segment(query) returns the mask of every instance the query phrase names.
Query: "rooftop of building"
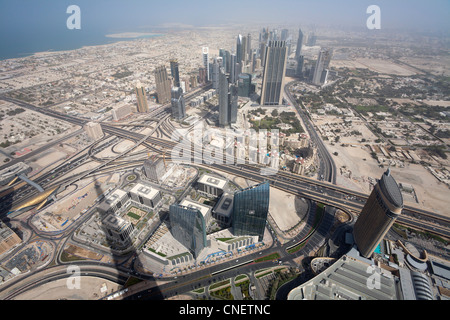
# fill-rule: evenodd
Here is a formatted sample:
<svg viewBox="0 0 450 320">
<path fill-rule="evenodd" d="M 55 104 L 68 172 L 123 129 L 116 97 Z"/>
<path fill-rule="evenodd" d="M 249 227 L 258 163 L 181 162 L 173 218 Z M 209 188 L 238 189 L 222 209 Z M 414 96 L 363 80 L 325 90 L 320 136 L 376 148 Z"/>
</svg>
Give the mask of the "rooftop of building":
<svg viewBox="0 0 450 320">
<path fill-rule="evenodd" d="M 137 183 L 130 191 L 130 192 L 146 198 L 149 199 L 154 199 L 159 192 L 159 190 L 155 188 L 150 186 Z"/>
<path fill-rule="evenodd" d="M 199 178 L 198 182 L 218 188 L 223 189 L 225 186 L 227 182 L 227 180 L 219 177 L 207 174 L 204 174 Z"/>
<path fill-rule="evenodd" d="M 212 208 L 209 206 L 202 204 L 186 199 L 185 199 L 181 201 L 179 205 L 194 209 L 197 209 L 202 215 L 204 218 L 209 213 Z"/>
<path fill-rule="evenodd" d="M 400 189 L 395 180 L 392 176 L 390 172 L 390 168 L 388 168 L 379 181 L 379 184 L 381 189 L 384 194 L 393 205 L 398 208 L 403 208 L 403 198 Z"/>
<path fill-rule="evenodd" d="M 380 268 L 373 265 L 373 261 L 361 257 L 354 253 L 355 249 L 352 249 L 348 254 L 344 255 L 323 272 L 307 282 L 291 291 L 288 296 L 288 300 L 358 300 L 362 299 L 367 300 L 398 300 L 396 285 L 394 277 Z M 377 281 L 372 287 L 373 283 L 368 281 L 372 274 Z"/>
</svg>

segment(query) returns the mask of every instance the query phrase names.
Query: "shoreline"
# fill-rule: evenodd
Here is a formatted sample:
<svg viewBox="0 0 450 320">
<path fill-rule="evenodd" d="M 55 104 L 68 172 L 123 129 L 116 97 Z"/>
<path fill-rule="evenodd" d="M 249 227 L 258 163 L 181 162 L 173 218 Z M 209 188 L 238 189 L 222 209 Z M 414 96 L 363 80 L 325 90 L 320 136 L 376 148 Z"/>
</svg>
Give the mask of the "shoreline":
<svg viewBox="0 0 450 320">
<path fill-rule="evenodd" d="M 147 39 L 155 37 L 163 36 L 165 34 L 157 33 L 150 33 L 128 32 L 123 32 L 125 33 L 109 34 L 103 36 L 107 42 L 103 43 L 88 45 L 82 45 L 78 47 L 74 48 L 66 49 L 49 49 L 41 51 L 32 52 L 26 53 L 18 53 L 13 57 L 0 58 L 0 63 L 9 60 L 19 59 L 23 59 L 35 56 L 38 57 L 57 53 L 61 53 L 73 51 L 86 48 L 108 45 L 119 42 L 124 41 L 133 41 L 139 39 Z"/>
</svg>

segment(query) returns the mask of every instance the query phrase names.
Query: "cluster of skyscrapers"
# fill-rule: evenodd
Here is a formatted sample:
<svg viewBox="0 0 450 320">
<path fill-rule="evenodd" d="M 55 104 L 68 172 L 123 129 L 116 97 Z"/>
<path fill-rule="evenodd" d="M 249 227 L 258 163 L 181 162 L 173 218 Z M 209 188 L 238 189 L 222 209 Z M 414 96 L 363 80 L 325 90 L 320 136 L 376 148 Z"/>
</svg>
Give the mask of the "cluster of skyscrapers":
<svg viewBox="0 0 450 320">
<path fill-rule="evenodd" d="M 273 106 L 282 105 L 288 57 L 291 51 L 291 38 L 287 29 L 281 30 L 281 34 L 275 29 L 270 32 L 268 28 L 264 28 L 259 35 L 259 44 L 256 49 L 252 48 L 252 34 L 243 35 L 239 34 L 236 39 L 236 48 L 230 52 L 222 48 L 219 51 L 219 56 L 210 60 L 208 47 L 202 47 L 202 59 L 203 65 L 199 69 L 198 76 L 191 76 L 187 84 L 180 81 L 179 66 L 177 59 L 170 59 L 171 80 L 164 65 L 155 68 L 154 73 L 156 88 L 157 103 L 163 104 L 171 103 L 173 117 L 178 120 L 183 119 L 186 115 L 186 108 L 184 98 L 185 88 L 192 81 L 201 84 L 211 83 L 219 98 L 219 126 L 227 126 L 236 122 L 237 118 L 237 105 L 238 97 L 251 97 L 255 90 L 255 86 L 252 82 L 252 76 L 257 69 L 263 68 L 260 101 L 260 105 Z M 316 85 L 322 85 L 326 83 L 332 53 L 331 49 L 321 48 L 316 63 L 308 70 L 310 82 Z M 304 34 L 299 28 L 295 55 L 296 67 L 294 71 L 296 77 L 304 78 L 304 56 L 301 51 L 304 41 Z M 138 108 L 138 112 L 148 112 L 148 106 L 144 88 L 139 84 L 135 87 Z M 311 46 L 315 45 L 316 37 L 314 33 L 307 38 L 307 44 Z"/>
</svg>

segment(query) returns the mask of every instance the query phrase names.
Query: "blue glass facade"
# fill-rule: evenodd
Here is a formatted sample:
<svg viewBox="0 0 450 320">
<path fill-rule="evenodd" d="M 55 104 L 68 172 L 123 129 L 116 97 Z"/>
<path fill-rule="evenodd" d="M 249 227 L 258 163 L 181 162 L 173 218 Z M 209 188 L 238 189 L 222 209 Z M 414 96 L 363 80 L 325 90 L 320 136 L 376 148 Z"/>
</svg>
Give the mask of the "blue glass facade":
<svg viewBox="0 0 450 320">
<path fill-rule="evenodd" d="M 171 232 L 175 239 L 177 240 L 189 249 L 194 256 L 197 257 L 202 249 L 207 246 L 206 235 L 206 226 L 204 218 L 200 211 L 196 209 L 174 204 L 171 204 L 169 211 L 169 215 L 171 226 Z"/>
<path fill-rule="evenodd" d="M 257 236 L 260 242 L 263 238 L 269 207 L 269 195 L 270 187 L 268 182 L 265 182 L 236 192 L 234 196 L 232 221 L 233 231 L 234 235 L 246 235 Z"/>
</svg>

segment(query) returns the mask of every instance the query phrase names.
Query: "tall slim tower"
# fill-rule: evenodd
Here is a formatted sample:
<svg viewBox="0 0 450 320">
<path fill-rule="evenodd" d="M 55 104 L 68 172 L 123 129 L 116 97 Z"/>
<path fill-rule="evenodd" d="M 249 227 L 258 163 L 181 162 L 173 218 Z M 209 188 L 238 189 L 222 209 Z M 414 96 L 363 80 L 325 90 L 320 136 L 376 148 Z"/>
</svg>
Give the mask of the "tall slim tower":
<svg viewBox="0 0 450 320">
<path fill-rule="evenodd" d="M 135 88 L 137 103 L 137 111 L 143 113 L 148 112 L 148 105 L 145 90 L 143 86 L 142 86 L 140 82 L 138 82 Z"/>
<path fill-rule="evenodd" d="M 215 57 L 212 66 L 212 80 L 211 78 L 212 84 L 212 88 L 214 89 L 218 89 L 219 87 L 219 68 L 220 70 L 222 63 L 223 65 L 223 59 L 220 57 Z"/>
<path fill-rule="evenodd" d="M 237 38 L 236 47 L 236 63 L 241 63 L 242 59 L 243 61 L 242 53 L 243 39 L 241 34 L 239 34 Z"/>
<path fill-rule="evenodd" d="M 209 51 L 208 47 L 203 47 L 202 50 L 203 64 L 206 70 L 206 80 L 209 81 L 210 81 L 210 77 L 209 62 Z"/>
<path fill-rule="evenodd" d="M 324 70 L 328 68 L 331 60 L 332 52 L 330 49 L 321 49 L 318 56 L 314 70 L 312 81 L 313 84 L 317 85 L 321 85 L 325 83 L 327 78 L 323 76 Z"/>
<path fill-rule="evenodd" d="M 302 47 L 303 41 L 303 33 L 301 29 L 299 29 L 299 33 L 297 43 L 296 51 L 295 55 L 296 61 L 298 58 L 301 54 Z"/>
<path fill-rule="evenodd" d="M 186 115 L 185 101 L 182 88 L 178 87 L 173 87 L 171 91 L 171 102 L 172 114 L 175 119 L 181 119 L 185 117 Z"/>
<path fill-rule="evenodd" d="M 236 66 L 237 62 L 237 58 L 235 54 L 231 54 L 230 63 L 230 82 L 233 83 L 237 81 L 237 76 L 238 76 L 236 71 L 237 67 Z"/>
<path fill-rule="evenodd" d="M 265 57 L 265 62 L 262 85 L 261 100 L 261 105 L 281 105 L 283 96 L 287 55 L 286 41 L 269 41 L 269 42 L 266 48 Z"/>
<path fill-rule="evenodd" d="M 361 255 L 365 257 L 370 257 L 380 242 L 384 237 L 401 213 L 403 208 L 403 200 L 401 192 L 396 182 L 390 173 L 390 169 L 388 169 L 375 186 L 367 200 L 353 228 L 353 234 L 355 242 Z"/>
<path fill-rule="evenodd" d="M 223 68 L 220 68 L 218 76 L 218 88 L 219 110 L 219 125 L 221 126 L 225 126 L 229 124 L 228 113 L 228 97 L 229 85 L 228 80 L 224 71 Z"/>
<path fill-rule="evenodd" d="M 176 87 L 180 87 L 179 67 L 178 63 L 179 62 L 175 59 L 171 59 L 170 62 L 171 75 L 173 79 L 173 86 Z"/>
<path fill-rule="evenodd" d="M 171 82 L 168 77 L 166 68 L 162 65 L 155 68 L 154 75 L 155 77 L 156 89 L 158 97 L 158 101 L 161 105 L 170 101 Z"/>
</svg>

